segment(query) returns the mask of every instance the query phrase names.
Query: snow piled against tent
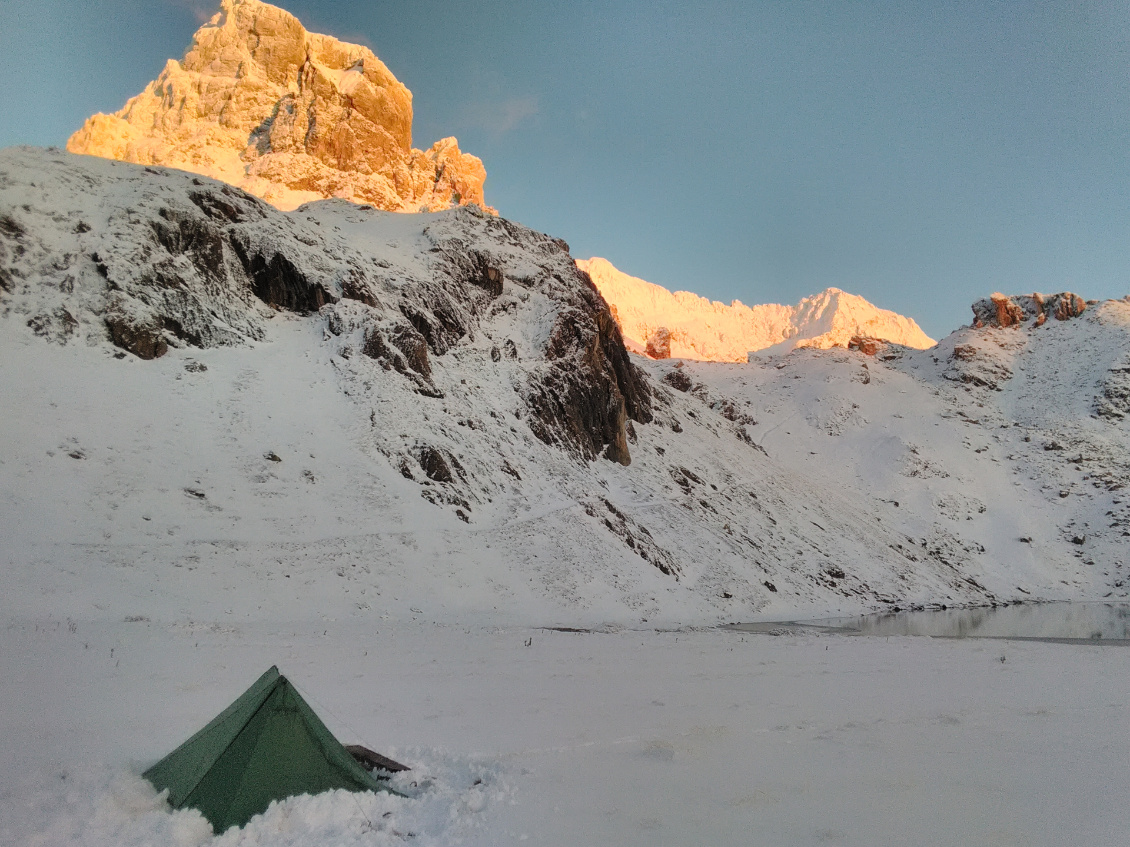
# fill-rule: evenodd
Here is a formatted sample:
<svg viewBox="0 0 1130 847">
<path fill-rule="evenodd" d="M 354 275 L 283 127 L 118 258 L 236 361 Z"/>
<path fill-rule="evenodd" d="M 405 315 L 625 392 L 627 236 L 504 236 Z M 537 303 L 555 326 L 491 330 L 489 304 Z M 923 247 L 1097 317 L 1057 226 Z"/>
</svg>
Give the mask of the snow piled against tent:
<svg viewBox="0 0 1130 847">
<path fill-rule="evenodd" d="M 379 847 L 395 844 L 434 845 L 456 843 L 482 829 L 481 814 L 489 805 L 509 802 L 515 792 L 512 776 L 496 762 L 457 756 L 443 751 L 417 749 L 401 754 L 413 763 L 413 771 L 393 777 L 389 784 L 408 796 L 404 799 L 385 792 L 328 791 L 314 796 L 304 795 L 273 803 L 264 814 L 256 816 L 245 826 L 214 835 L 210 823 L 196 809 L 171 810 L 165 802 L 165 792 L 157 792 L 134 768 L 124 769 L 101 765 L 80 765 L 30 775 L 12 793 L 22 809 L 0 832 L 0 842 L 38 847 L 68 844 L 77 847 L 204 847 L 313 847 L 321 845 Z"/>
</svg>

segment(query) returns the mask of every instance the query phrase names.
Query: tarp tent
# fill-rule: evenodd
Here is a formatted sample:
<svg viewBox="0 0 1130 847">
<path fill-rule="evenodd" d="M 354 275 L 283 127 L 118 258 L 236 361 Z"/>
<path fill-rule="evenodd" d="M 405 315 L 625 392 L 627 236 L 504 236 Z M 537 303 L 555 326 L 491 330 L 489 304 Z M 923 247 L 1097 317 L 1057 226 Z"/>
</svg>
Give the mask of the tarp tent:
<svg viewBox="0 0 1130 847">
<path fill-rule="evenodd" d="M 285 677 L 273 666 L 231 705 L 187 741 L 143 774 L 158 790 L 169 789 L 168 802 L 175 808 L 193 807 L 201 811 L 218 834 L 233 826 L 243 826 L 251 817 L 266 810 L 271 801 L 305 793 L 314 794 L 335 788 L 354 791 L 387 790 L 366 770 L 339 743 Z"/>
</svg>

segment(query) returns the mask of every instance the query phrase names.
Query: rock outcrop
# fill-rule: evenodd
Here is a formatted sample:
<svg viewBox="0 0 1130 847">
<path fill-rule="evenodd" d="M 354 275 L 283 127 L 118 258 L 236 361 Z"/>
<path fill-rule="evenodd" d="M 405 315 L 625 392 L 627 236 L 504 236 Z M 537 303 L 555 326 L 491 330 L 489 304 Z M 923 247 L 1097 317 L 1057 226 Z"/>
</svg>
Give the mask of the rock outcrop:
<svg viewBox="0 0 1130 847">
<path fill-rule="evenodd" d="M 736 300 L 728 306 L 682 290 L 673 293 L 657 285 L 626 275 L 602 258 L 578 261 L 610 305 L 630 348 L 646 352 L 652 358 L 676 357 L 709 361 L 746 362 L 749 352 L 782 353 L 801 347 L 824 349 L 847 346 L 854 336 L 867 337 L 918 349 L 930 348 L 934 343 L 913 320 L 874 306 L 861 297 L 832 288 L 801 301 L 795 306 L 772 304 L 747 306 Z"/>
<path fill-rule="evenodd" d="M 1018 326 L 1029 321 L 1034 321 L 1034 326 L 1042 326 L 1050 315 L 1058 320 L 1066 320 L 1080 316 L 1088 306 L 1085 300 L 1070 291 L 1050 295 L 1035 293 L 1030 295 L 1008 296 L 998 292 L 972 304 L 974 319 L 973 326 L 977 328 L 988 326 L 1005 328 Z"/>
<path fill-rule="evenodd" d="M 209 176 L 237 186 L 287 210 L 309 200 L 338 197 L 392 211 L 439 210 L 462 204 L 483 204 L 484 166 L 478 158 L 461 152 L 454 137 L 440 140 L 426 151 L 411 148 L 412 94 L 369 49 L 307 31 L 292 14 L 257 0 L 223 0 L 220 12 L 195 33 L 191 47 L 181 62 L 170 60 L 156 80 L 114 115 L 96 114 L 68 140 L 67 150 L 141 164 L 160 164 Z"/>
<path fill-rule="evenodd" d="M 848 349 L 856 350 L 868 356 L 875 356 L 887 345 L 883 340 L 868 336 L 862 336 L 856 335 L 851 338 L 846 345 Z"/>
<path fill-rule="evenodd" d="M 647 355 L 653 359 L 666 359 L 671 357 L 671 332 L 665 327 L 659 327 L 647 338 L 646 351 Z"/>
</svg>

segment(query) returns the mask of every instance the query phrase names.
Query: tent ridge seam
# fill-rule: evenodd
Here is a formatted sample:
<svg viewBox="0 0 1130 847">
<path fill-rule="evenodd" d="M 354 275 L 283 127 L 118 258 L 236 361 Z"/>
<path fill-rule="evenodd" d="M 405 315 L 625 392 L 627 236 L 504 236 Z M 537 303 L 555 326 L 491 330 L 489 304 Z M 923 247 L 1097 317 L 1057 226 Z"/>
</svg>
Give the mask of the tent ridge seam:
<svg viewBox="0 0 1130 847">
<path fill-rule="evenodd" d="M 242 728 L 231 739 L 219 754 L 214 757 L 210 766 L 200 776 L 185 795 L 185 805 L 204 780 L 215 764 L 220 761 L 243 732 Z M 265 693 L 260 703 L 244 723 L 244 727 L 254 719 L 263 708 L 281 682 L 285 682 L 286 678 L 280 674 L 271 686 Z"/>
</svg>

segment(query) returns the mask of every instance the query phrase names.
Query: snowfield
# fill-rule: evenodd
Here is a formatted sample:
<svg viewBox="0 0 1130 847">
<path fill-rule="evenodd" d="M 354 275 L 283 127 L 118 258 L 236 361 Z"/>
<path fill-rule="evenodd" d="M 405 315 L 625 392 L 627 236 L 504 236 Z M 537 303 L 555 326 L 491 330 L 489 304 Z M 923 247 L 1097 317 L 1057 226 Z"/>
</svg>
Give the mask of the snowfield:
<svg viewBox="0 0 1130 847">
<path fill-rule="evenodd" d="M 278 622 L 161 620 L 7 620 L 2 654 L 0 843 L 24 845 L 218 845 L 823 844 L 1049 845 L 1118 843 L 1130 824 L 1124 788 L 1130 775 L 1130 651 L 1123 648 L 970 640 L 745 635 L 720 631 L 565 633 L 537 629 L 395 622 L 375 626 L 309 618 Z M 244 828 L 214 838 L 193 811 L 170 813 L 135 775 L 217 712 L 276 660 L 342 741 L 362 740 L 413 767 L 396 782 L 411 798 L 345 793 L 287 800 Z"/>
<path fill-rule="evenodd" d="M 472 210 L 396 216 L 333 200 L 282 213 L 211 179 L 25 148 L 0 152 L 0 638 L 0 844 L 322 845 L 327 844 L 1112 844 L 1127 826 L 1129 651 L 1111 647 L 804 635 L 758 636 L 716 630 L 718 623 L 845 614 L 878 608 L 1126 598 L 1130 302 L 1094 303 L 1073 320 L 960 330 L 931 349 L 803 350 L 741 364 L 629 358 L 607 308 L 558 241 Z M 276 663 L 343 742 L 360 742 L 413 766 L 395 782 L 410 798 L 340 794 L 288 800 L 242 830 L 213 837 L 195 812 L 170 813 L 136 776 L 217 713 Z"/>
</svg>

